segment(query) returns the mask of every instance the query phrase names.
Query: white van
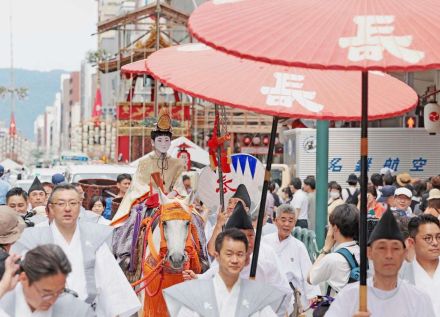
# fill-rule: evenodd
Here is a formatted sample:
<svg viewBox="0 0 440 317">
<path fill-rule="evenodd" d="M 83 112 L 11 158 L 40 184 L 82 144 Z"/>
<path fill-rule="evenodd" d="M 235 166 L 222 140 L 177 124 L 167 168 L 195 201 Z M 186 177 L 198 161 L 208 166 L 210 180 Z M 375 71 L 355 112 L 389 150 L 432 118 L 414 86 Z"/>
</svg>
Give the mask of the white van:
<svg viewBox="0 0 440 317">
<path fill-rule="evenodd" d="M 70 183 L 79 181 L 85 179 L 103 179 L 116 180 L 118 175 L 125 173 L 133 176 L 137 168 L 126 165 L 120 165 L 102 164 L 100 165 L 72 165 L 67 167 L 65 175 L 66 181 Z"/>
</svg>

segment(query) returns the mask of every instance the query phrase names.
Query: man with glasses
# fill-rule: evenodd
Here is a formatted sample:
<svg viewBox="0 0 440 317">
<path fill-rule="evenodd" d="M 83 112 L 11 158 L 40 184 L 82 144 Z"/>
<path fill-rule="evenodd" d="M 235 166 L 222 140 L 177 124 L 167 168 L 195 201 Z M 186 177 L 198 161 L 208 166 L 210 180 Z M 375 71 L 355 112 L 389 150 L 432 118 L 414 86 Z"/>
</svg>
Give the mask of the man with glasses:
<svg viewBox="0 0 440 317">
<path fill-rule="evenodd" d="M 402 269 L 401 274 L 402 278 L 415 286 L 429 295 L 434 306 L 435 316 L 440 317 L 440 302 L 437 295 L 440 293 L 440 269 L 439 265 L 440 247 L 440 221 L 435 217 L 428 214 L 424 214 L 410 219 L 408 226 L 410 237 L 407 241 L 414 247 L 415 253 L 415 258 L 411 263 L 407 263 Z"/>
<path fill-rule="evenodd" d="M 52 244 L 47 244 L 35 248 L 27 252 L 26 256 L 20 265 L 19 281 L 15 288 L 0 299 L 0 307 L 10 316 L 30 317 L 33 316 L 45 317 L 66 316 L 80 316 L 89 317 L 96 316 L 91 307 L 85 303 L 76 298 L 73 292 L 66 291 L 66 279 L 71 270 L 71 266 L 65 254 L 60 247 Z"/>
<path fill-rule="evenodd" d="M 411 216 L 412 214 L 412 210 L 410 206 L 411 205 L 412 195 L 412 191 L 405 187 L 401 187 L 396 189 L 394 194 L 395 208 L 393 209 L 394 213 L 400 216 Z"/>
<path fill-rule="evenodd" d="M 80 195 L 73 185 L 63 184 L 55 187 L 49 199 L 48 206 L 50 215 L 53 219 L 49 226 L 29 228 L 13 246 L 11 251 L 22 254 L 40 244 L 54 243 L 60 246 L 66 254 L 72 266 L 72 272 L 67 279 L 68 287 L 78 293 L 80 299 L 95 307 L 98 316 L 129 316 L 140 308 L 140 303 L 112 254 L 106 242 L 111 239 L 112 231 L 110 227 L 94 223 L 82 221 L 78 222 L 78 217 L 80 213 Z"/>
</svg>

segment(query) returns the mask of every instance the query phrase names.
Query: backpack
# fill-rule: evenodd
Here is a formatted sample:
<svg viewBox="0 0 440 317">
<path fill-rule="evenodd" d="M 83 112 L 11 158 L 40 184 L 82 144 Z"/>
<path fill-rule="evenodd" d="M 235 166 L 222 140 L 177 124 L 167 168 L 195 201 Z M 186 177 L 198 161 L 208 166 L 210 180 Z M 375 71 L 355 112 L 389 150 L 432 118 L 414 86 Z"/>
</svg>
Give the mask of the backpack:
<svg viewBox="0 0 440 317">
<path fill-rule="evenodd" d="M 357 282 L 360 280 L 360 268 L 358 263 L 356 259 L 352 253 L 346 248 L 341 248 L 336 251 L 336 252 L 342 255 L 350 266 L 350 271 L 348 283 L 352 283 Z"/>
<path fill-rule="evenodd" d="M 358 198 L 359 194 L 359 190 L 357 188 L 353 194 L 351 192 L 349 189 L 350 188 L 346 188 L 348 195 L 347 200 L 346 198 L 346 203 L 348 204 L 352 204 L 357 206 L 359 200 Z"/>
<path fill-rule="evenodd" d="M 360 268 L 358 263 L 356 259 L 352 253 L 346 248 L 340 248 L 335 252 L 342 255 L 345 259 L 349 265 L 350 269 L 348 284 L 360 281 Z M 331 297 L 330 298 L 331 288 L 330 284 L 327 289 L 327 292 L 325 296 L 318 296 L 318 300 L 311 306 L 313 309 L 313 317 L 324 317 L 326 313 L 334 299 L 335 298 Z"/>
</svg>

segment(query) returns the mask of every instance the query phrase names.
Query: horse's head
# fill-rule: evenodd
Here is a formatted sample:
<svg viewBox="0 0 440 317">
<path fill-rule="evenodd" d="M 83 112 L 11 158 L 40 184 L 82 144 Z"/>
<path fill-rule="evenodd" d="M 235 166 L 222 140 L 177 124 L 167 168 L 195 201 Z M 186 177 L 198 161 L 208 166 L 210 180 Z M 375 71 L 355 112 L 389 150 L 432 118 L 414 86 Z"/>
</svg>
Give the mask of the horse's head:
<svg viewBox="0 0 440 317">
<path fill-rule="evenodd" d="M 159 195 L 161 207 L 161 212 L 160 219 L 163 230 L 164 237 L 167 245 L 167 252 L 165 260 L 167 260 L 174 269 L 181 269 L 184 263 L 187 259 L 187 256 L 185 252 L 186 243 L 188 236 L 188 231 L 190 230 L 191 216 L 190 205 L 192 202 L 192 194 L 184 199 L 170 199 L 159 190 Z"/>
</svg>

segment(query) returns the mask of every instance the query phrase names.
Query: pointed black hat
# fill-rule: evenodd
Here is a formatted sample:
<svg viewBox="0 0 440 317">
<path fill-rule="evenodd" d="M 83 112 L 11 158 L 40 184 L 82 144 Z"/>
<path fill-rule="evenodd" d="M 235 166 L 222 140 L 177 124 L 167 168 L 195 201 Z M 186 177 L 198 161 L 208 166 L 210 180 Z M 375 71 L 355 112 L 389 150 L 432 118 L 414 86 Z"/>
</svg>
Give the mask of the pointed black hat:
<svg viewBox="0 0 440 317">
<path fill-rule="evenodd" d="M 225 229 L 237 228 L 238 229 L 253 229 L 252 222 L 250 217 L 247 213 L 242 203 L 240 202 L 238 203 L 237 203 L 232 213 L 225 226 Z"/>
<path fill-rule="evenodd" d="M 375 241 L 381 239 L 394 240 L 398 240 L 402 242 L 405 246 L 404 242 L 404 238 L 400 230 L 397 222 L 395 217 L 389 208 L 382 216 L 371 233 L 368 241 L 368 245 L 371 245 Z"/>
<path fill-rule="evenodd" d="M 39 177 L 35 177 L 35 178 L 31 186 L 28 191 L 28 195 L 29 194 L 33 191 L 37 191 L 36 190 L 40 191 L 44 191 L 44 188 L 41 183 L 39 179 L 37 178 Z"/>
<path fill-rule="evenodd" d="M 236 192 L 234 194 L 231 198 L 238 198 L 243 200 L 247 208 L 250 208 L 251 204 L 251 200 L 248 192 L 244 184 L 240 184 L 237 188 Z"/>
</svg>

